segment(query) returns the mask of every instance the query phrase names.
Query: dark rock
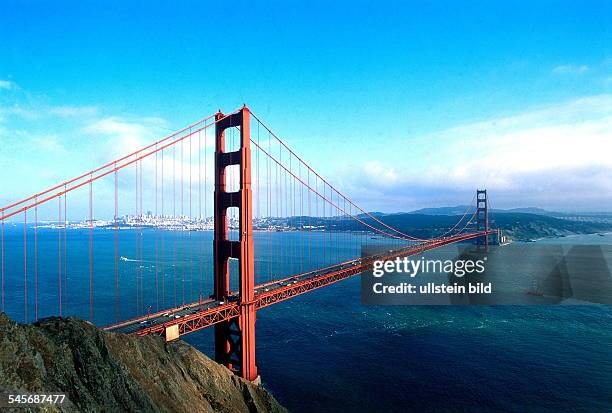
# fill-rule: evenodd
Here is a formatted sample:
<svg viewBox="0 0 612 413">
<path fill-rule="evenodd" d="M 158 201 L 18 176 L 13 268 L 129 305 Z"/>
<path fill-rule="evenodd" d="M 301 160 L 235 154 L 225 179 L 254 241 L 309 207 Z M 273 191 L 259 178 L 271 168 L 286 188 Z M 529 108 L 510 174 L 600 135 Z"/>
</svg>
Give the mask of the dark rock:
<svg viewBox="0 0 612 413">
<path fill-rule="evenodd" d="M 64 393 L 68 396 L 61 406 L 44 405 L 38 411 L 133 412 L 280 412 L 286 411 L 265 389 L 239 378 L 189 345 L 181 341 L 166 343 L 159 337 L 140 337 L 104 332 L 87 322 L 72 318 L 48 318 L 31 325 L 19 325 L 0 312 L 0 391 L 16 393 Z"/>
</svg>

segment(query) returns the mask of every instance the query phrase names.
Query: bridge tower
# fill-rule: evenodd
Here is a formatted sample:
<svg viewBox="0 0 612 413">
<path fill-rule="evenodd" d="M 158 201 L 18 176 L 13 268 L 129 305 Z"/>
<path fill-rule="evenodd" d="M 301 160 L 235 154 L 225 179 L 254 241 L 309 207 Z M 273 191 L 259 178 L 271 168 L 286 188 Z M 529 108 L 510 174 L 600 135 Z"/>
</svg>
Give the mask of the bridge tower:
<svg viewBox="0 0 612 413">
<path fill-rule="evenodd" d="M 477 231 L 489 231 L 488 206 L 487 193 L 487 189 L 483 190 L 477 190 L 476 199 L 477 208 L 476 215 Z M 478 247 L 484 247 L 485 251 L 488 251 L 489 241 L 489 237 L 490 236 L 486 235 L 478 238 L 477 243 Z"/>
<path fill-rule="evenodd" d="M 226 301 L 230 292 L 230 283 L 229 258 L 239 259 L 239 315 L 230 320 L 215 325 L 215 357 L 217 361 L 247 380 L 254 381 L 259 378 L 255 361 L 255 324 L 256 314 L 254 302 L 254 252 L 252 218 L 251 161 L 250 136 L 250 110 L 245 106 L 239 111 L 226 117 L 220 112 L 216 114 L 215 137 L 216 141 L 215 160 L 214 225 L 214 296 L 216 300 Z M 229 240 L 227 209 L 234 207 L 239 209 L 239 241 Z M 226 153 L 225 136 L 225 129 L 238 126 L 240 130 L 240 148 L 236 151 Z M 226 168 L 233 165 L 238 165 L 240 169 L 240 177 L 239 190 L 228 193 L 226 183 Z"/>
</svg>

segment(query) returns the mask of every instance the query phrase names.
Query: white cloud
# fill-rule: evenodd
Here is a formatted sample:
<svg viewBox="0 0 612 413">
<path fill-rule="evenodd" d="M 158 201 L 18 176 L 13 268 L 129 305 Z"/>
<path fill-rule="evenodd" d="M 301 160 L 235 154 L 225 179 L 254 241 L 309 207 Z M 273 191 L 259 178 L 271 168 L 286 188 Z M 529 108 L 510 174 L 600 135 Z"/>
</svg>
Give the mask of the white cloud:
<svg viewBox="0 0 612 413">
<path fill-rule="evenodd" d="M 466 199 L 453 197 L 460 193 L 462 197 L 479 187 L 486 187 L 508 206 L 524 206 L 533 205 L 561 209 L 575 208 L 612 210 L 612 94 L 588 97 L 519 114 L 461 126 L 424 136 L 410 142 L 411 152 L 406 154 L 406 165 L 390 165 L 379 160 L 366 164 L 361 173 L 348 175 L 354 192 L 359 195 L 377 193 L 382 206 L 387 199 L 400 196 L 418 204 L 427 204 L 426 200 L 446 194 L 449 203 L 465 203 Z M 422 163 L 417 161 L 419 157 L 428 159 Z"/>
<path fill-rule="evenodd" d="M 78 117 L 95 115 L 97 112 L 97 108 L 90 106 L 81 106 L 83 107 L 75 106 L 55 106 L 47 109 L 47 113 L 54 116 L 63 117 Z"/>
<path fill-rule="evenodd" d="M 471 179 L 476 171 L 490 171 L 491 177 L 501 177 L 505 181 L 511 181 L 510 175 L 557 169 L 603 166 L 612 167 L 612 159 L 609 155 L 612 151 L 612 95 L 603 95 L 579 99 L 514 116 L 464 126 L 440 133 L 437 138 L 447 142 L 447 147 L 442 150 L 449 154 L 455 153 L 462 165 L 451 169 L 451 177 L 464 175 Z"/>
<path fill-rule="evenodd" d="M 91 123 L 84 129 L 84 133 L 97 141 L 99 149 L 98 163 L 107 163 L 113 159 L 117 159 L 138 151 L 169 134 L 166 127 L 167 123 L 164 119 L 154 117 L 129 119 L 120 117 L 108 117 Z M 168 148 L 164 152 L 164 169 L 166 173 L 166 177 L 171 178 L 176 171 L 176 179 L 182 179 L 188 183 L 190 169 L 192 173 L 198 159 L 196 155 L 197 145 L 197 137 L 195 134 L 191 141 L 187 139 Z M 156 157 L 152 155 L 142 161 L 143 173 L 145 180 L 155 180 Z M 207 166 L 208 172 L 212 173 L 212 161 Z M 137 155 L 142 155 L 153 150 L 152 148 Z M 213 141 L 212 134 L 208 133 L 209 141 Z M 191 143 L 191 164 L 189 163 L 190 145 Z M 161 160 L 161 151 L 157 158 Z M 212 157 L 212 150 L 207 152 Z M 192 184 L 196 178 L 192 176 Z M 165 145 L 172 141 L 165 141 Z M 135 158 L 128 158 L 127 162 Z"/>
<path fill-rule="evenodd" d="M 28 144 L 31 148 L 47 153 L 53 153 L 56 155 L 62 155 L 67 153 L 66 149 L 60 142 L 57 136 L 53 135 L 47 135 L 43 136 L 37 136 L 29 138 Z"/>
<path fill-rule="evenodd" d="M 1 80 L 0 78 L 0 90 L 14 90 L 19 88 L 17 84 L 11 81 L 7 80 Z"/>
<path fill-rule="evenodd" d="M 0 94 L 0 163 L 4 168 L 5 174 L 0 183 L 13 200 L 40 190 L 141 149 L 171 133 L 165 120 L 157 117 L 115 116 L 105 116 L 103 110 L 93 106 L 55 104 L 44 96 L 31 95 L 8 81 L 1 81 L 0 89 L 16 89 L 17 93 Z M 162 186 L 161 169 L 163 164 L 166 195 L 170 196 L 169 182 L 176 180 L 176 186 L 184 189 L 185 195 L 184 203 L 186 211 L 199 200 L 195 195 L 200 186 L 199 177 L 212 189 L 213 151 L 207 148 L 208 160 L 198 169 L 197 147 L 203 148 L 195 136 L 183 144 L 184 158 L 181 162 L 180 144 L 176 145 L 176 163 L 173 159 L 175 150 L 167 149 L 163 157 L 150 156 L 141 162 L 143 185 L 143 196 L 149 208 L 154 209 L 156 172 L 159 172 L 157 182 Z M 114 177 L 110 176 L 95 182 L 96 214 L 107 217 L 113 214 Z M 118 174 L 120 199 L 133 199 L 135 165 L 131 164 Z M 80 219 L 87 210 L 86 198 L 77 189 L 70 212 Z M 208 131 L 208 145 L 214 146 L 214 132 Z M 129 206 L 122 204 L 122 213 L 133 213 Z M 31 172 L 31 164 L 36 164 L 36 173 Z M 29 162 L 23 163 L 22 156 L 27 156 Z M 177 200 L 177 211 L 181 208 Z M 202 142 L 205 135 L 201 133 Z M 210 195 L 207 200 L 212 203 Z"/>
<path fill-rule="evenodd" d="M 143 118 L 130 120 L 125 118 L 117 117 L 106 117 L 90 124 L 85 128 L 84 132 L 89 135 L 96 137 L 102 137 L 106 139 L 105 144 L 107 149 L 106 153 L 114 155 L 121 155 L 135 151 L 151 143 L 159 134 L 160 129 L 166 125 L 165 121 L 159 118 Z"/>
<path fill-rule="evenodd" d="M 0 106 L 0 113 L 5 121 L 8 117 L 13 117 L 25 119 L 29 121 L 39 118 L 39 114 L 35 110 L 22 106 L 18 104 L 14 104 L 10 105 L 4 105 Z"/>
<path fill-rule="evenodd" d="M 382 185 L 386 186 L 394 184 L 398 181 L 398 174 L 394 168 L 384 164 L 378 161 L 369 161 L 364 164 L 363 168 L 364 173 L 372 182 L 376 182 Z"/>
<path fill-rule="evenodd" d="M 555 74 L 560 75 L 574 74 L 572 75 L 580 75 L 585 73 L 589 71 L 589 67 L 586 65 L 573 65 L 570 64 L 557 66 L 551 71 Z"/>
</svg>

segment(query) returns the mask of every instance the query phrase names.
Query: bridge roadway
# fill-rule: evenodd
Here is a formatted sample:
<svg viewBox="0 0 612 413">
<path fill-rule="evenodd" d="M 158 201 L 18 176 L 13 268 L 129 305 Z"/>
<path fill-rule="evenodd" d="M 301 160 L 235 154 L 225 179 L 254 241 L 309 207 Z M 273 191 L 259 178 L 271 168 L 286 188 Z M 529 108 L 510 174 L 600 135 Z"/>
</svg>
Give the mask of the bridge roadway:
<svg viewBox="0 0 612 413">
<path fill-rule="evenodd" d="M 475 232 L 440 239 L 435 241 L 418 243 L 381 254 L 365 258 L 359 258 L 316 270 L 257 285 L 255 289 L 255 306 L 257 310 L 304 293 L 320 288 L 372 269 L 374 261 L 394 259 L 398 257 L 406 257 L 435 249 L 445 245 L 477 238 L 483 235 L 487 232 Z M 105 327 L 104 330 L 128 334 L 145 335 L 165 335 L 168 328 L 178 328 L 178 334 L 183 335 L 239 316 L 240 309 L 238 293 L 234 292 L 224 301 L 207 299 L 125 321 Z M 488 231 L 489 235 L 495 231 Z"/>
</svg>

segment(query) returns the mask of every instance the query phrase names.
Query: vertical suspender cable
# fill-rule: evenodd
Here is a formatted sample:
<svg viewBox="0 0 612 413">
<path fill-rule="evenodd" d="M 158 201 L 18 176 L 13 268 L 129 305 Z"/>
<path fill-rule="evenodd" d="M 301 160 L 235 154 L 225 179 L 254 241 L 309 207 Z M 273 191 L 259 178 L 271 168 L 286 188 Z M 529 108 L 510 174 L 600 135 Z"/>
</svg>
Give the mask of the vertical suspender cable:
<svg viewBox="0 0 612 413">
<path fill-rule="evenodd" d="M 272 221 L 271 216 L 272 212 L 271 207 L 271 202 L 272 196 L 271 189 L 271 161 L 269 157 L 266 157 L 267 163 L 266 169 L 267 171 L 266 176 L 267 174 L 267 196 L 266 200 L 267 214 L 268 219 L 267 223 L 268 239 L 268 272 L 267 281 L 271 281 L 272 269 L 272 251 L 274 250 L 272 246 Z M 270 147 L 271 143 L 270 136 L 268 134 L 268 144 Z M 269 146 L 269 150 L 271 154 L 271 149 Z"/>
<path fill-rule="evenodd" d="M 158 249 L 159 237 L 159 229 L 157 228 L 158 220 L 158 159 L 157 144 L 155 147 L 156 150 L 155 155 L 155 202 L 154 221 L 155 247 L 155 295 L 156 311 L 159 311 L 159 253 Z"/>
<path fill-rule="evenodd" d="M 255 156 L 256 154 L 256 194 L 255 192 L 256 200 L 256 217 L 258 217 L 260 230 L 261 228 L 262 217 L 261 206 L 261 186 L 260 163 L 260 151 L 256 149 Z M 257 123 L 257 141 L 259 145 L 260 139 L 260 132 L 259 123 Z M 256 269 L 255 276 L 259 273 L 261 278 L 262 269 L 260 260 L 259 268 Z M 257 264 L 257 258 L 262 256 L 260 251 L 258 255 L 255 251 L 255 260 Z M 261 241 L 256 242 L 258 243 L 254 243 L 254 247 L 256 250 Z"/>
<path fill-rule="evenodd" d="M 198 213 L 198 226 L 200 231 L 204 230 L 203 229 L 202 212 L 202 196 L 201 173 L 201 133 L 199 130 L 198 135 L 198 206 L 199 204 Z M 199 297 L 200 301 L 202 300 L 203 290 L 203 265 L 202 236 L 198 237 L 199 254 L 200 258 L 199 273 L 200 280 L 199 281 Z"/>
<path fill-rule="evenodd" d="M 162 228 L 161 237 L 161 266 L 162 288 L 162 308 L 165 308 L 165 280 L 166 276 L 165 271 L 165 254 L 164 250 L 165 232 L 166 219 L 165 215 L 164 204 L 164 150 L 162 147 L 161 154 L 161 215 L 163 224 Z"/>
<path fill-rule="evenodd" d="M 185 278 L 185 268 L 183 264 L 184 252 L 184 233 L 183 229 L 184 207 L 184 141 L 181 141 L 180 166 L 180 211 L 181 216 L 180 219 L 181 224 L 180 239 L 180 250 L 181 272 L 182 303 L 185 304 L 185 284 L 184 286 Z"/>
<path fill-rule="evenodd" d="M 279 219 L 279 224 L 282 216 L 282 200 L 281 196 L 282 192 L 281 183 L 281 172 L 278 164 L 276 164 L 276 175 L 277 197 L 276 201 L 277 207 L 277 213 L 276 215 Z M 280 236 L 276 238 L 278 243 L 278 248 L 275 248 L 277 252 L 277 266 L 276 275 L 279 276 L 282 272 L 282 253 L 281 251 L 282 239 Z"/>
<path fill-rule="evenodd" d="M 291 175 L 286 173 L 288 181 L 288 200 L 289 198 L 288 207 L 288 213 L 290 222 L 290 226 L 289 230 L 292 231 L 293 225 L 295 225 L 294 217 L 295 217 L 294 205 L 295 201 L 295 195 L 293 183 L 294 183 L 294 179 Z M 290 274 L 293 274 L 295 270 L 294 271 L 295 264 L 293 259 L 297 240 L 292 232 L 290 232 L 290 254 L 288 262 L 290 266 Z M 289 169 L 292 170 L 291 159 L 291 154 L 289 154 Z"/>
<path fill-rule="evenodd" d="M 139 213 L 139 233 L 138 235 L 139 245 L 140 267 L 139 272 L 140 292 L 141 296 L 139 301 L 141 306 L 141 314 L 144 313 L 145 304 L 144 300 L 145 298 L 143 281 L 144 283 L 144 260 L 143 237 L 143 232 L 144 226 L 142 225 L 144 216 L 142 194 L 142 176 L 143 162 L 142 158 L 139 162 L 139 185 L 138 189 L 139 203 L 140 208 Z"/>
<path fill-rule="evenodd" d="M 311 191 L 307 188 L 308 210 L 308 221 L 309 225 L 308 240 L 308 271 L 312 270 L 312 242 L 313 230 L 312 226 L 311 203 Z M 307 182 L 309 188 L 310 186 L 310 172 L 307 168 Z"/>
<path fill-rule="evenodd" d="M 176 224 L 177 220 L 176 215 L 176 143 L 173 147 L 173 210 L 173 232 L 177 231 L 176 230 Z M 173 258 L 172 262 L 173 270 L 173 279 L 174 301 L 174 307 L 178 306 L 177 305 L 176 278 L 176 245 L 177 241 L 176 238 L 176 234 L 172 234 L 173 244 Z"/>
<path fill-rule="evenodd" d="M 135 198 L 134 227 L 135 253 L 134 267 L 135 271 L 135 281 L 136 303 L 136 314 L 139 315 L 139 296 L 140 298 L 139 289 L 139 267 L 140 263 L 138 255 L 138 219 L 139 221 L 138 213 L 139 209 L 138 208 L 138 161 L 136 161 L 134 165 L 135 167 L 135 181 L 134 192 Z M 138 154 L 135 155 L 138 157 Z"/>
<path fill-rule="evenodd" d="M 92 323 L 93 321 L 94 314 L 93 311 L 93 270 L 94 272 L 93 265 L 93 192 L 92 181 L 89 184 L 89 225 L 90 229 L 89 234 L 89 318 Z"/>
<path fill-rule="evenodd" d="M 67 248 L 67 227 L 68 223 L 67 216 L 67 198 L 68 194 L 66 190 L 66 184 L 64 187 L 64 198 L 63 237 L 63 251 L 64 257 L 63 268 L 64 272 L 63 277 L 62 308 L 67 310 L 68 300 L 68 276 L 67 278 L 68 271 Z"/>
<path fill-rule="evenodd" d="M 208 215 L 207 210 L 208 212 L 207 203 L 208 198 L 207 194 L 208 192 L 207 185 L 207 130 L 205 127 L 204 132 L 205 132 L 204 141 L 204 216 L 205 222 L 208 222 Z M 209 271 L 205 271 L 203 286 L 204 290 L 206 287 L 205 281 L 206 279 L 206 275 Z M 204 243 L 202 239 L 202 248 L 204 251 Z M 203 251 L 202 256 L 203 258 Z"/>
<path fill-rule="evenodd" d="M 62 200 L 60 195 L 58 198 L 58 223 L 57 227 L 58 237 L 58 291 L 59 311 L 59 315 L 62 316 L 62 279 L 63 275 L 62 268 L 62 250 L 61 246 L 62 232 L 61 224 L 62 218 L 62 213 L 61 202 Z"/>
<path fill-rule="evenodd" d="M 35 280 L 34 278 L 35 298 L 35 320 L 38 320 L 38 241 L 37 237 L 38 217 L 38 206 L 35 206 L 34 210 L 35 214 L 34 233 L 34 274 Z M 35 202 L 37 202 L 37 198 L 35 198 Z"/>
<path fill-rule="evenodd" d="M 28 300 L 27 279 L 27 209 L 24 213 L 23 238 L 23 246 L 24 268 L 24 318 L 26 324 L 28 321 Z"/>
<path fill-rule="evenodd" d="M 189 146 L 189 221 L 190 225 L 192 222 L 192 158 L 192 143 L 193 137 L 190 129 Z M 193 279 L 192 248 L 191 229 L 192 228 L 188 227 L 188 233 L 189 255 L 189 293 L 188 300 L 189 302 L 193 301 Z"/>
<path fill-rule="evenodd" d="M 1 303 L 2 311 L 5 312 L 5 290 L 4 286 L 5 282 L 4 264 L 4 211 L 2 211 L 2 220 L 0 224 L 0 262 L 1 284 Z"/>
<path fill-rule="evenodd" d="M 119 281 L 119 239 L 118 194 L 118 171 L 115 162 L 114 169 L 115 169 L 114 174 L 114 266 L 115 288 L 115 318 L 118 322 L 120 318 L 120 304 Z"/>
</svg>

